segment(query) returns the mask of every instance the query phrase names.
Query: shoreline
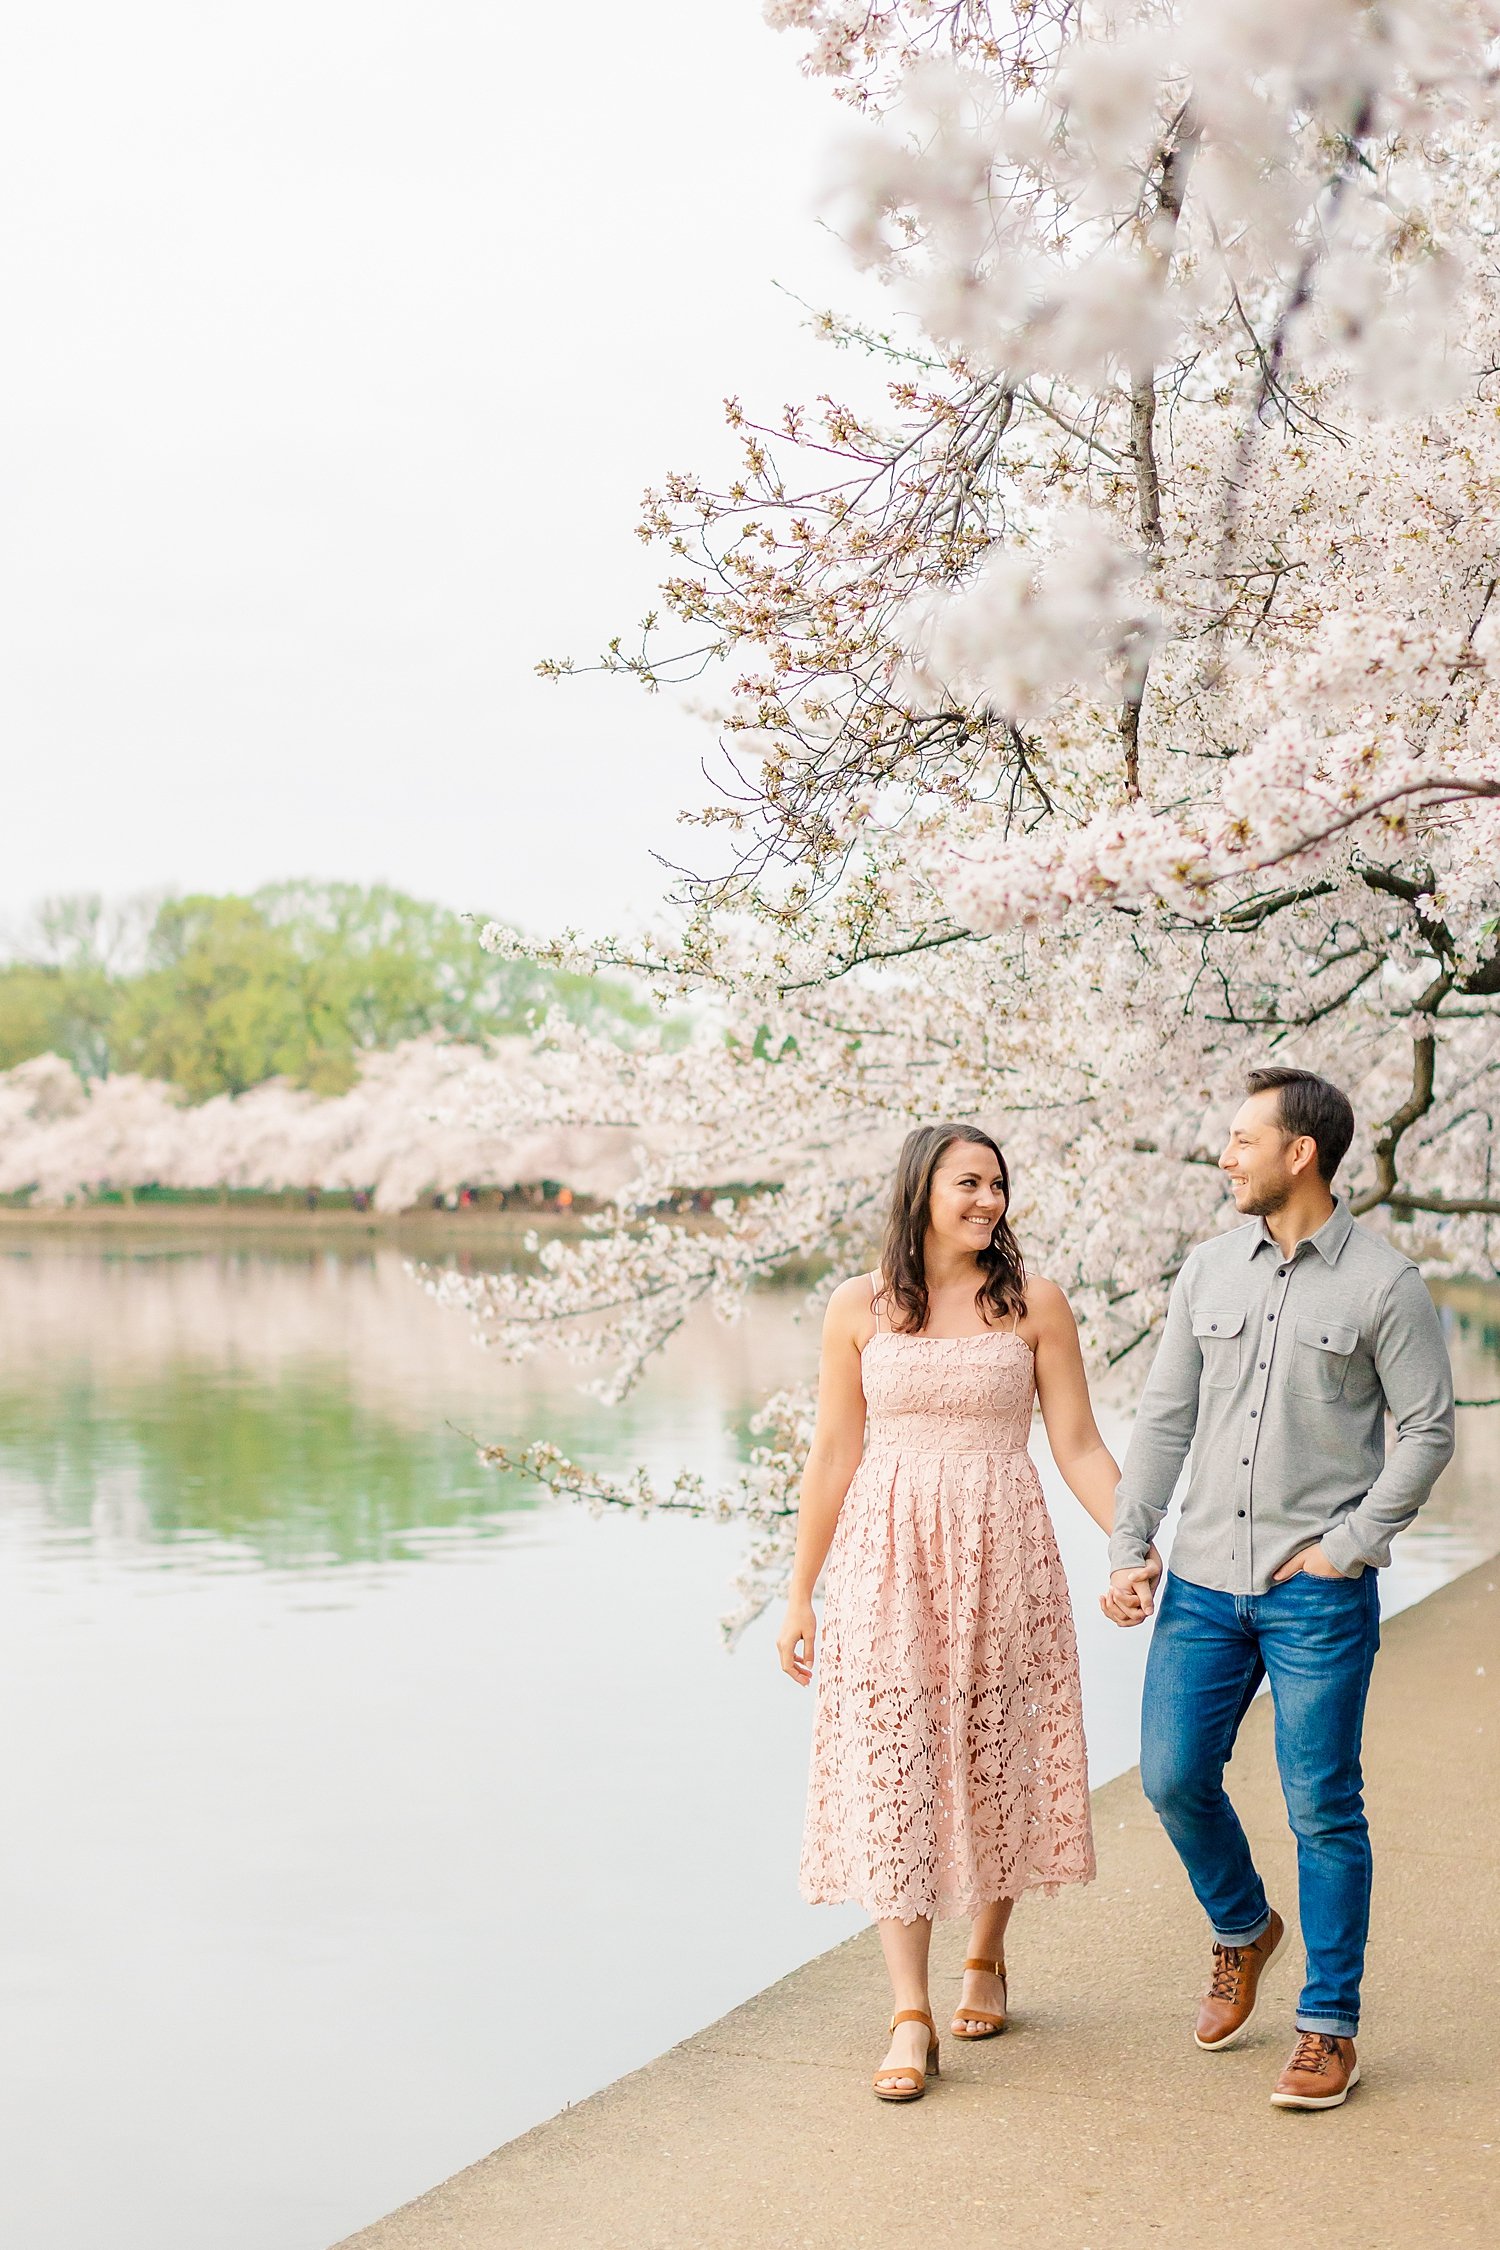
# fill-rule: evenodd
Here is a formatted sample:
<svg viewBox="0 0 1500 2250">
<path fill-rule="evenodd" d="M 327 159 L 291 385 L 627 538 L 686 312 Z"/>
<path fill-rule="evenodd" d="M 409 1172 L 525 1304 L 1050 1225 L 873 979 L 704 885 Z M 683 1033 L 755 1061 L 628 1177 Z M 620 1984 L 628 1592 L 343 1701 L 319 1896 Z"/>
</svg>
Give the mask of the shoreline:
<svg viewBox="0 0 1500 2250">
<path fill-rule="evenodd" d="M 0 1237 L 48 1236 L 113 1238 L 127 1234 L 254 1236 L 278 1231 L 303 1237 L 321 1233 L 342 1237 L 393 1236 L 427 1231 L 466 1240 L 519 1240 L 533 1228 L 582 1232 L 580 1217 L 555 1210 L 438 1210 L 416 1207 L 398 1212 L 361 1211 L 338 1205 L 309 1209 L 293 1204 L 238 1205 L 210 1202 L 0 1209 Z"/>
<path fill-rule="evenodd" d="M 77 1249 L 164 1250 L 209 1253 L 261 1246 L 278 1250 L 346 1247 L 369 1253 L 384 1246 L 424 1259 L 480 1257 L 528 1261 L 524 1238 L 533 1231 L 547 1239 L 575 1240 L 587 1235 L 588 1208 L 499 1208 L 483 1205 L 437 1210 L 422 1205 L 397 1212 L 359 1211 L 338 1204 L 310 1210 L 299 1204 L 224 1204 L 209 1200 L 199 1203 L 147 1203 L 33 1208 L 0 1206 L 0 1253 L 22 1254 L 33 1244 Z M 811 1288 L 829 1269 L 813 1260 L 792 1257 L 776 1275 L 756 1282 L 756 1289 Z M 695 1210 L 648 1214 L 669 1218 L 689 1232 L 714 1227 L 716 1220 Z"/>
</svg>

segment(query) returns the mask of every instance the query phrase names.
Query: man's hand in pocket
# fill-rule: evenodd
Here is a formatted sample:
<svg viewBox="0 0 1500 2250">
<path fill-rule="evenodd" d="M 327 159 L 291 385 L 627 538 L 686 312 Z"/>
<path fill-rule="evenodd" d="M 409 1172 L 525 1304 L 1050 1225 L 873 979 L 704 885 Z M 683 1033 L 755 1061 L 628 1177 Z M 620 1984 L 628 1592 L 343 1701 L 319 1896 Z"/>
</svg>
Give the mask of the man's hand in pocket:
<svg viewBox="0 0 1500 2250">
<path fill-rule="evenodd" d="M 1319 1543 L 1313 1543 L 1292 1557 L 1274 1574 L 1273 1583 L 1282 1583 L 1302 1572 L 1319 1578 L 1336 1579 L 1344 1576 L 1327 1558 Z"/>
</svg>

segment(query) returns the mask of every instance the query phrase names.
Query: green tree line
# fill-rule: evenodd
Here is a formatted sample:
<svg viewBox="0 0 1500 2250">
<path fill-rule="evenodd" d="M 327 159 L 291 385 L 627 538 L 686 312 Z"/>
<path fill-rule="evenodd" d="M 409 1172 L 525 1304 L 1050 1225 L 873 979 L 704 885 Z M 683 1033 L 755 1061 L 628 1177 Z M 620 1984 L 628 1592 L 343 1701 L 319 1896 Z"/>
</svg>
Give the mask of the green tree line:
<svg viewBox="0 0 1500 2250">
<path fill-rule="evenodd" d="M 655 1016 L 624 983 L 496 959 L 480 948 L 476 926 L 448 908 L 381 886 L 293 881 L 244 895 L 194 894 L 134 908 L 112 908 L 95 895 L 51 901 L 40 910 L 28 939 L 0 969 L 0 1070 L 49 1051 L 65 1057 L 86 1078 L 127 1070 L 169 1081 L 193 1101 L 243 1091 L 278 1074 L 321 1094 L 341 1093 L 355 1081 L 361 1055 L 428 1032 L 474 1041 L 521 1030 L 553 1006 L 626 1041 Z"/>
</svg>

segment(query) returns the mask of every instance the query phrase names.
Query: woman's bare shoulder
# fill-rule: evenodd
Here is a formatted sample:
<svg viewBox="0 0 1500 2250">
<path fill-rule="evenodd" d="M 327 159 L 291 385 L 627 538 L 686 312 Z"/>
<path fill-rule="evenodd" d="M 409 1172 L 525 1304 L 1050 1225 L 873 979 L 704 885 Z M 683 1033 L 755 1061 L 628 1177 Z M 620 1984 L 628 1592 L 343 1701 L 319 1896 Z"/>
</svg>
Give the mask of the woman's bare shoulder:
<svg viewBox="0 0 1500 2250">
<path fill-rule="evenodd" d="M 855 1311 L 869 1312 L 872 1304 L 874 1283 L 871 1273 L 865 1272 L 845 1279 L 836 1285 L 829 1296 L 826 1309 L 829 1313 L 837 1312 L 842 1315 Z"/>
<path fill-rule="evenodd" d="M 873 1314 L 873 1283 L 871 1274 L 867 1272 L 847 1278 L 836 1285 L 827 1301 L 824 1318 L 825 1334 L 845 1333 L 860 1341 L 871 1327 Z"/>
<path fill-rule="evenodd" d="M 1067 1295 L 1058 1283 L 1044 1276 L 1032 1275 L 1026 1279 L 1027 1320 L 1036 1327 L 1076 1326 Z"/>
</svg>

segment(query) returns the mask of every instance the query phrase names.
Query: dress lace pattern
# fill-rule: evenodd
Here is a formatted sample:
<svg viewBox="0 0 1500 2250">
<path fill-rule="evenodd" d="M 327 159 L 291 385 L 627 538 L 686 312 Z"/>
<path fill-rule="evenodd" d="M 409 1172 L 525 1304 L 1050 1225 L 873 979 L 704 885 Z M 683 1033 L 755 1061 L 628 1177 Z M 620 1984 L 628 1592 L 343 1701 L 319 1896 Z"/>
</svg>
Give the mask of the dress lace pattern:
<svg viewBox="0 0 1500 2250">
<path fill-rule="evenodd" d="M 801 1890 L 811 1903 L 858 1902 L 873 1918 L 964 1917 L 993 1899 L 1092 1879 L 1094 1862 L 1075 1634 L 1066 1582 L 1036 1470 L 1026 1450 L 1034 1392 L 1033 1356 L 1023 1338 L 1005 1331 L 939 1339 L 877 1329 L 862 1355 L 868 1416 L 864 1451 L 842 1508 L 826 1569 Z"/>
</svg>

